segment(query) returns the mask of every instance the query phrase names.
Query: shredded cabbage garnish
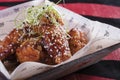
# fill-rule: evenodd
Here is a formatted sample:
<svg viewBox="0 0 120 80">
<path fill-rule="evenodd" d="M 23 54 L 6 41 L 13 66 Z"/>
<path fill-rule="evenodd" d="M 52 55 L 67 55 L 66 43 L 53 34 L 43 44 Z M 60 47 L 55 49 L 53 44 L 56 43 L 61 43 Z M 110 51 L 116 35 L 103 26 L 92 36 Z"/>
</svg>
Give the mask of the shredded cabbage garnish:
<svg viewBox="0 0 120 80">
<path fill-rule="evenodd" d="M 63 23 L 62 19 L 60 15 L 57 11 L 56 11 L 54 7 L 54 3 L 48 5 L 47 4 L 43 4 L 39 6 L 33 6 L 28 8 L 21 12 L 25 14 L 22 16 L 26 16 L 24 18 L 24 20 L 18 20 L 21 14 L 20 12 L 17 16 L 16 16 L 14 21 L 16 28 L 23 28 L 27 23 L 27 25 L 32 26 L 39 25 L 43 23 L 45 23 L 47 22 L 43 20 L 43 18 L 47 18 L 45 19 L 51 23 L 51 24 L 56 26 L 60 25 L 60 21 L 62 25 Z M 59 4 L 62 0 L 60 0 L 55 4 Z M 25 24 L 23 24 L 24 22 Z"/>
<path fill-rule="evenodd" d="M 50 24 L 55 26 L 59 26 L 58 27 L 62 25 L 63 23 L 62 24 L 62 19 L 60 15 L 56 10 L 54 7 L 54 4 L 46 5 L 48 4 L 42 4 L 44 5 L 37 6 L 33 6 L 28 8 L 24 11 L 25 15 L 23 16 L 25 16 L 25 20 L 21 21 L 21 23 L 20 22 L 19 20 L 20 25 L 19 23 L 17 26 L 18 19 L 17 21 L 18 16 L 19 18 L 20 12 L 19 14 L 15 19 L 15 24 L 17 28 L 21 28 L 25 27 L 26 24 L 30 26 L 28 27 L 37 26 L 35 25 L 47 24 L 45 23 L 47 22 L 42 19 L 45 18 L 48 20 L 46 21 L 50 21 Z M 70 36 L 67 32 L 63 30 L 65 34 L 66 34 L 69 39 L 70 37 Z M 57 4 L 61 2 L 61 0 L 60 0 L 55 4 Z M 61 21 L 58 21 L 59 20 Z"/>
<path fill-rule="evenodd" d="M 26 18 L 25 20 L 28 24 L 33 25 L 39 25 L 42 21 L 43 23 L 42 18 L 44 17 L 48 19 L 51 23 L 55 25 L 59 25 L 59 24 L 56 18 L 60 19 L 60 14 L 54 9 L 53 5 L 45 5 L 41 6 L 34 6 L 27 9 Z"/>
</svg>

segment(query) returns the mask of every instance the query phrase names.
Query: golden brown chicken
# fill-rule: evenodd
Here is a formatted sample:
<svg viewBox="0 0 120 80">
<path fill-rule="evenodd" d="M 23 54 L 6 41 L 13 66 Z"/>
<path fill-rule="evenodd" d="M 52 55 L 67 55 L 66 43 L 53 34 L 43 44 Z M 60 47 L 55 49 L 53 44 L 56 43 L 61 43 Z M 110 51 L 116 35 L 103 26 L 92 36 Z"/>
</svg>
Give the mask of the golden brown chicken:
<svg viewBox="0 0 120 80">
<path fill-rule="evenodd" d="M 43 26 L 42 26 L 40 30 L 42 30 L 40 32 L 42 33 L 41 44 L 45 49 L 50 57 L 52 58 L 54 63 L 57 64 L 58 64 L 70 58 L 71 57 L 71 53 L 70 50 L 69 45 L 66 34 L 62 31 L 61 26 L 55 26 L 51 25 L 53 26 L 49 25 L 45 25 Z"/>
<path fill-rule="evenodd" d="M 6 57 L 15 53 L 16 53 L 17 57 L 17 58 L 20 63 L 28 61 L 39 61 L 43 63 L 50 64 L 58 64 L 68 59 L 76 52 L 86 45 L 88 41 L 85 34 L 80 31 L 76 28 L 71 29 L 69 33 L 70 37 L 70 38 L 68 41 L 67 36 L 64 32 L 61 26 L 57 26 L 45 24 L 38 26 L 34 26 L 30 28 L 29 27 L 25 27 L 22 29 L 14 29 L 4 40 L 0 42 L 0 58 L 1 60 L 6 58 Z M 32 32 L 34 33 L 29 33 Z M 69 43 L 67 42 L 69 41 Z"/>
<path fill-rule="evenodd" d="M 18 47 L 19 47 L 22 42 L 28 38 L 33 37 L 31 36 L 35 36 L 33 34 L 29 35 L 29 29 L 31 28 L 25 27 L 21 29 L 16 29 L 16 28 L 11 31 L 5 38 L 4 40 L 0 42 L 0 60 L 2 60 L 6 58 L 6 57 L 15 53 L 17 48 Z M 37 36 L 36 33 L 35 35 Z"/>
<path fill-rule="evenodd" d="M 17 61 L 21 62 L 20 63 L 28 61 L 37 61 L 48 64 L 58 64 L 64 61 L 69 59 L 74 53 L 86 45 L 88 41 L 87 40 L 86 36 L 82 32 L 75 28 L 75 29 L 70 30 L 69 34 L 71 37 L 68 41 L 67 35 L 62 26 L 64 24 L 60 15 L 59 14 L 53 7 L 50 6 L 44 6 L 40 8 L 38 7 L 34 7 L 28 8 L 26 20 L 23 25 L 20 29 L 15 29 L 2 41 L 0 41 L 0 60 L 3 60 L 10 56 L 15 54 L 17 57 Z M 42 9 L 45 8 L 46 7 L 46 9 Z M 40 12 L 39 13 L 35 13 L 38 12 Z M 38 11 L 43 11 L 41 12 Z"/>
<path fill-rule="evenodd" d="M 17 58 L 20 63 L 30 61 L 39 61 L 43 63 L 49 64 L 53 64 L 52 60 L 42 47 L 40 43 L 41 42 L 39 38 L 39 37 L 35 38 L 30 38 L 24 41 L 20 46 L 20 47 L 17 48 L 16 52 Z"/>
<path fill-rule="evenodd" d="M 1 40 L 0 49 L 0 60 L 4 59 L 8 56 L 14 53 L 15 53 L 15 51 L 19 44 L 19 39 L 22 33 L 21 32 L 23 31 L 14 29 L 11 33 L 10 31 L 10 34 L 6 37 L 5 38 L 2 42 Z"/>
<path fill-rule="evenodd" d="M 81 32 L 78 28 L 74 28 L 70 30 L 69 33 L 70 36 L 69 43 L 70 48 L 72 55 L 82 48 L 86 45 L 88 41 L 86 36 L 85 33 Z"/>
<path fill-rule="evenodd" d="M 36 44 L 37 41 L 36 40 L 32 40 L 28 39 L 30 40 L 26 40 L 19 46 L 21 47 L 17 48 L 16 53 L 18 60 L 20 63 L 28 61 L 39 61 L 41 50 L 42 52 L 42 48 L 38 48 L 40 49 L 38 51 L 36 47 L 37 42 Z M 39 47 L 41 47 L 40 45 Z"/>
</svg>

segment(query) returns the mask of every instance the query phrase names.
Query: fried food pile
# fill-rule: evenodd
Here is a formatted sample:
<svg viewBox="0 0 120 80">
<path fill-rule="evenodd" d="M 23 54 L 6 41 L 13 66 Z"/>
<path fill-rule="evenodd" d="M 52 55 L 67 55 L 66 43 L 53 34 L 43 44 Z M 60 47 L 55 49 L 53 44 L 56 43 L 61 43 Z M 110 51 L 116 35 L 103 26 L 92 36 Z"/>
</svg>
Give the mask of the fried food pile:
<svg viewBox="0 0 120 80">
<path fill-rule="evenodd" d="M 35 20 L 30 17 L 27 16 L 26 22 L 24 22 L 24 26 L 21 28 L 16 28 L 7 35 L 3 41 L 0 41 L 0 60 L 4 60 L 8 58 L 10 56 L 14 54 L 17 60 L 17 61 L 21 63 L 29 61 L 34 61 L 43 63 L 48 64 L 55 65 L 53 64 L 58 64 L 68 59 L 75 53 L 87 44 L 88 41 L 84 33 L 79 30 L 80 29 L 75 28 L 71 29 L 68 33 L 66 32 L 65 31 L 63 26 L 64 24 L 61 17 L 58 14 L 52 7 L 51 9 L 48 5 L 47 9 L 43 9 L 47 7 L 42 7 L 43 11 L 41 15 L 41 12 L 37 18 L 38 20 L 35 19 Z M 33 15 L 32 10 L 37 10 L 37 9 L 33 7 L 28 9 L 28 15 Z M 69 35 L 70 37 L 67 36 Z M 35 13 L 34 14 L 35 16 Z"/>
</svg>

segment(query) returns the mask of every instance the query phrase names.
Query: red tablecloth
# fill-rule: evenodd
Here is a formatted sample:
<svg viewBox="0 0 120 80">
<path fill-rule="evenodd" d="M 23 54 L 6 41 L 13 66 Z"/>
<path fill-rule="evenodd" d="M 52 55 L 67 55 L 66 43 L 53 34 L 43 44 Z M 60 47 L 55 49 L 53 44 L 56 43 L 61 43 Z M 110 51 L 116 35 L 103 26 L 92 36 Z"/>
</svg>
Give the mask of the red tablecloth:
<svg viewBox="0 0 120 80">
<path fill-rule="evenodd" d="M 96 20 L 113 25 L 118 27 L 119 29 L 120 27 L 120 1 L 118 0 L 64 0 L 65 2 L 65 4 L 64 5 L 61 1 L 60 5 L 71 10 L 88 18 L 92 20 Z M 66 76 L 58 80 L 111 80 L 116 79 L 120 80 L 120 47 L 119 49 L 112 52 L 107 56 L 104 58 L 99 62 L 93 65 L 82 70 L 80 70 L 76 72 Z M 29 0 L 0 0 L 0 8 L 1 10 L 18 4 L 28 1 L 31 1 Z M 59 0 L 50 0 L 56 2 Z M 120 35 L 119 33 L 118 35 Z"/>
</svg>

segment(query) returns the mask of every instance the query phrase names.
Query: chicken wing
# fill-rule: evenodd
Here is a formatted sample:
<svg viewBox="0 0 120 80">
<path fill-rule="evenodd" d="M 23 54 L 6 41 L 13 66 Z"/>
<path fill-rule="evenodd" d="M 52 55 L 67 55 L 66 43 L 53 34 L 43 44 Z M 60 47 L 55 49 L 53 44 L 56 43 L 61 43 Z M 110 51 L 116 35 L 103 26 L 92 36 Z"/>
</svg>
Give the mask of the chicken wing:
<svg viewBox="0 0 120 80">
<path fill-rule="evenodd" d="M 59 26 L 43 25 L 45 26 L 42 26 L 40 30 L 41 30 L 42 34 L 41 43 L 42 45 L 45 49 L 49 55 L 53 60 L 55 64 L 58 64 L 70 58 L 71 56 L 71 54 L 67 38 L 66 39 L 66 35 Z"/>
<path fill-rule="evenodd" d="M 14 29 L 10 32 L 11 33 L 7 35 L 3 41 L 0 41 L 0 60 L 2 60 L 6 58 L 8 56 L 15 53 L 17 48 L 19 47 L 21 43 L 25 41 L 27 39 L 32 38 L 30 37 L 35 37 L 39 36 L 39 35 L 35 33 L 36 34 L 32 34 L 30 33 L 32 29 L 33 28 L 30 28 L 27 26 L 21 29 Z"/>
<path fill-rule="evenodd" d="M 4 59 L 9 55 L 14 53 L 16 49 L 19 44 L 19 41 L 18 41 L 21 35 L 21 30 L 17 30 L 15 29 L 6 37 L 5 38 L 2 42 L 1 40 L 0 49 L 0 60 Z"/>
<path fill-rule="evenodd" d="M 72 55 L 82 48 L 86 45 L 88 41 L 85 35 L 85 33 L 81 32 L 78 28 L 74 28 L 70 30 L 69 33 L 70 36 L 69 43 L 70 48 Z"/>
<path fill-rule="evenodd" d="M 40 51 L 42 50 L 42 48 L 38 48 L 41 49 L 39 50 L 35 49 L 36 43 L 36 41 L 34 40 L 27 40 L 25 41 L 21 44 L 19 48 L 17 48 L 16 53 L 18 60 L 20 63 L 28 61 L 39 61 L 40 56 L 38 55 L 40 55 Z M 40 46 L 39 45 L 39 47 L 40 47 Z"/>
</svg>

